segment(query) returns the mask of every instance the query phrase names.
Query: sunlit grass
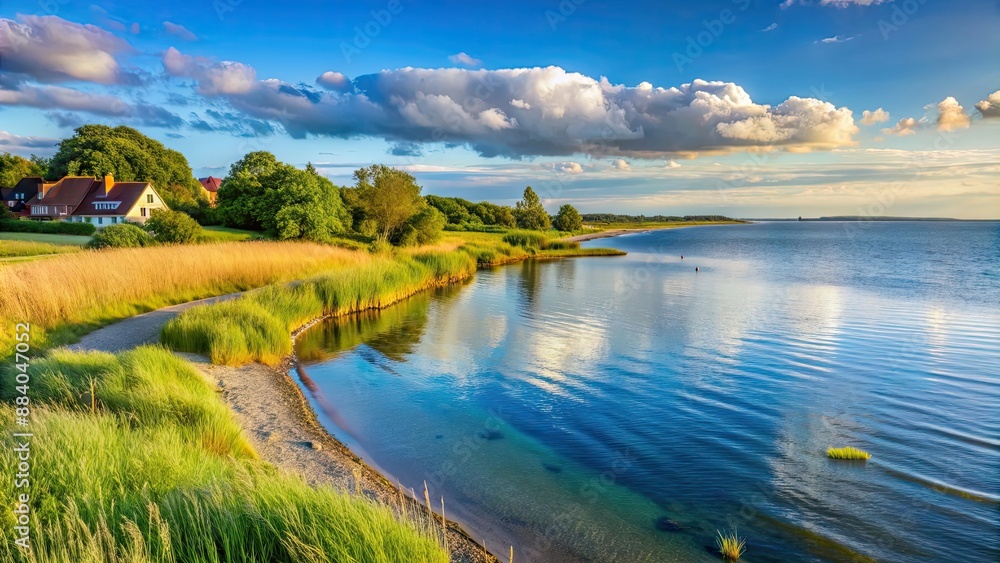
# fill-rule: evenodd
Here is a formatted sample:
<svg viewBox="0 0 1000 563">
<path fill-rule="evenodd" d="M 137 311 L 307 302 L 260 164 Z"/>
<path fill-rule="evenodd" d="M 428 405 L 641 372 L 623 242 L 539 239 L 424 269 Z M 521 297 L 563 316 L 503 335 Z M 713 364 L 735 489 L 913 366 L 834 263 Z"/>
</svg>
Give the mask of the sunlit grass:
<svg viewBox="0 0 1000 563">
<path fill-rule="evenodd" d="M 725 533 L 718 531 L 715 539 L 717 547 L 724 560 L 731 562 L 738 561 L 746 549 L 746 542 L 745 538 L 740 538 L 736 529 Z"/>
<path fill-rule="evenodd" d="M 285 242 L 246 242 L 91 251 L 51 257 L 41 261 L 5 265 L 0 271 L 0 317 L 5 323 L 0 329 L 0 357 L 13 347 L 14 323 L 30 322 L 32 346 L 70 341 L 75 336 L 109 322 L 175 303 L 263 286 L 275 282 L 299 278 L 336 267 L 352 265 L 368 260 L 368 254 L 318 244 Z"/>
<path fill-rule="evenodd" d="M 858 448 L 850 447 L 834 448 L 832 447 L 827 450 L 828 457 L 832 459 L 849 460 L 866 460 L 872 458 L 871 454 Z"/>
<path fill-rule="evenodd" d="M 227 406 L 218 397 L 212 385 L 188 363 L 159 347 L 145 346 L 118 355 L 57 350 L 33 363 L 32 388 L 31 557 L 13 546 L 14 513 L 7 509 L 0 514 L 0 561 L 184 562 L 195 561 L 447 561 L 434 533 L 400 522 L 391 508 L 327 488 L 313 489 L 301 480 L 260 461 Z M 4 433 L 14 432 L 12 405 L 14 373 L 11 365 L 0 381 L 2 425 Z M 0 484 L 0 503 L 13 508 L 18 491 L 12 478 Z M 13 448 L 3 448 L 0 459 L 4 467 L 17 466 Z"/>
</svg>

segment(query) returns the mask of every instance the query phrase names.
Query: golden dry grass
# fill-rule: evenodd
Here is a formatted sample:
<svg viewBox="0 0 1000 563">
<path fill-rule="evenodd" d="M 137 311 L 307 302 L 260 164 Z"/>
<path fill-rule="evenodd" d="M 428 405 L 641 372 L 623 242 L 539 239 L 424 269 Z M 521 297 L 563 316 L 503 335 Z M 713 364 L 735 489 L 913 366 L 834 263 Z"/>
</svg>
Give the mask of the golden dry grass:
<svg viewBox="0 0 1000 563">
<path fill-rule="evenodd" d="M 0 318 L 3 322 L 0 338 L 0 356 L 6 355 L 13 347 L 14 323 L 30 322 L 33 343 L 61 343 L 84 331 L 109 322 L 168 305 L 205 297 L 239 291 L 272 283 L 300 278 L 333 268 L 367 263 L 372 258 L 369 254 L 319 244 L 287 242 L 234 242 L 215 244 L 90 251 L 55 257 L 42 261 L 6 266 L 0 270 Z"/>
</svg>

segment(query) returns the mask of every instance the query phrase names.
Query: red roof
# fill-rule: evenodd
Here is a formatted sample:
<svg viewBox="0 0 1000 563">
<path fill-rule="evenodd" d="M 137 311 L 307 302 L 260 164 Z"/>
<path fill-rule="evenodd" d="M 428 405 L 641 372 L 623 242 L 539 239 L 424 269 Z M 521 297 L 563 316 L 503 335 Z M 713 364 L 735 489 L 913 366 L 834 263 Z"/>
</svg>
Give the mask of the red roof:
<svg viewBox="0 0 1000 563">
<path fill-rule="evenodd" d="M 206 178 L 199 178 L 199 181 L 206 190 L 213 193 L 217 191 L 221 185 L 221 179 L 214 177 L 210 176 Z"/>
<path fill-rule="evenodd" d="M 115 182 L 107 196 L 104 196 L 104 180 L 94 182 L 94 187 L 87 196 L 75 210 L 73 214 L 86 215 L 123 215 L 134 206 L 149 183 L 145 182 Z M 107 202 L 120 202 L 115 209 L 97 209 L 94 204 Z"/>
<path fill-rule="evenodd" d="M 94 177 L 65 177 L 54 185 L 45 193 L 44 197 L 40 198 L 41 192 L 25 204 L 29 206 L 34 205 L 67 206 L 74 208 L 85 198 L 96 182 Z M 74 209 L 69 209 L 71 214 Z"/>
</svg>

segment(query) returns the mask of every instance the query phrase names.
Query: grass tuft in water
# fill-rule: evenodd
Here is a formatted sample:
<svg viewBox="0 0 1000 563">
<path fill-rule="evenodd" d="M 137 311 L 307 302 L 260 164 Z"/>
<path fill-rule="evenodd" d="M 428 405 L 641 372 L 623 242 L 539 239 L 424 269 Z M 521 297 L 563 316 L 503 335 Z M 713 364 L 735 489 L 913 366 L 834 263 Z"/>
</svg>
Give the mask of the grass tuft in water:
<svg viewBox="0 0 1000 563">
<path fill-rule="evenodd" d="M 832 448 L 832 447 L 827 450 L 828 457 L 832 459 L 851 460 L 866 460 L 872 457 L 870 453 L 857 448 L 852 447 Z"/>
<path fill-rule="evenodd" d="M 725 533 L 717 530 L 716 545 L 724 560 L 732 562 L 739 560 L 742 555 L 746 550 L 746 542 L 745 538 L 740 538 L 735 528 L 730 532 Z"/>
</svg>

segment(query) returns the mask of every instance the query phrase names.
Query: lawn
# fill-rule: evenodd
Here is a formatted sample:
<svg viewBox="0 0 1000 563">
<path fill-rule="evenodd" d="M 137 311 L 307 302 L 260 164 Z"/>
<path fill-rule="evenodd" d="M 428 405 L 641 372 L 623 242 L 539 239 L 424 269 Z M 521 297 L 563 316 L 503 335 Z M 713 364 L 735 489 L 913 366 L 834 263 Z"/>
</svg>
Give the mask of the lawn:
<svg viewBox="0 0 1000 563">
<path fill-rule="evenodd" d="M 40 233 L 16 232 L 0 232 L 0 241 L 21 241 L 43 243 L 55 245 L 60 245 L 83 246 L 92 238 L 89 236 L 52 234 Z"/>
<path fill-rule="evenodd" d="M 255 231 L 237 229 L 219 226 L 205 226 L 203 229 L 203 240 L 213 242 L 222 242 L 267 239 L 268 237 L 263 233 Z"/>
</svg>

